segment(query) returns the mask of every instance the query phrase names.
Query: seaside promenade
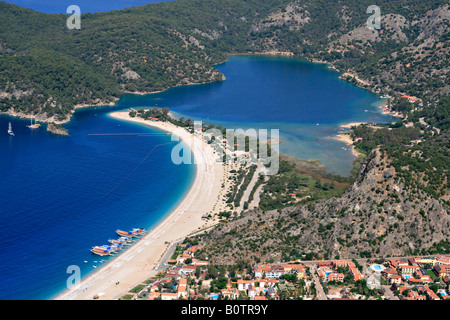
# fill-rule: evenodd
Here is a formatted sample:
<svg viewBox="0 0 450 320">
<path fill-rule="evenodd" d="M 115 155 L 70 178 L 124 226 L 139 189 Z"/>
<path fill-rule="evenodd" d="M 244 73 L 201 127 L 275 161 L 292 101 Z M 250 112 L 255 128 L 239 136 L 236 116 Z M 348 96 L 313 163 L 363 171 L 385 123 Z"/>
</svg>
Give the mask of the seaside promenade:
<svg viewBox="0 0 450 320">
<path fill-rule="evenodd" d="M 177 241 L 182 240 L 191 233 L 210 226 L 216 222 L 205 222 L 201 217 L 206 213 L 213 212 L 221 193 L 225 169 L 222 163 L 216 161 L 217 156 L 213 148 L 199 138 L 192 135 L 187 131 L 169 123 L 147 121 L 141 118 L 131 118 L 127 112 L 114 112 L 109 115 L 117 119 L 142 123 L 175 134 L 190 147 L 194 157 L 197 161 L 197 170 L 194 182 L 189 192 L 176 209 L 156 227 L 136 243 L 74 287 L 67 290 L 55 299 L 60 300 L 89 300 L 96 296 L 102 300 L 116 299 L 139 283 L 149 278 L 157 273 L 156 269 L 160 260 L 170 245 Z"/>
</svg>

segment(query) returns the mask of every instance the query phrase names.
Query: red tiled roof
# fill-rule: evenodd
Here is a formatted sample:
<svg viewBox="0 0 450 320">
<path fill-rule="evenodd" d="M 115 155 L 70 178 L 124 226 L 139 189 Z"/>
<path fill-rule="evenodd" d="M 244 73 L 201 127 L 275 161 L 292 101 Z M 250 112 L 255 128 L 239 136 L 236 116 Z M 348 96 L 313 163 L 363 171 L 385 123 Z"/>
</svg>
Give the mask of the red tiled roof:
<svg viewBox="0 0 450 320">
<path fill-rule="evenodd" d="M 189 253 L 193 253 L 200 249 L 200 247 L 198 246 L 191 246 L 188 250 Z"/>
</svg>

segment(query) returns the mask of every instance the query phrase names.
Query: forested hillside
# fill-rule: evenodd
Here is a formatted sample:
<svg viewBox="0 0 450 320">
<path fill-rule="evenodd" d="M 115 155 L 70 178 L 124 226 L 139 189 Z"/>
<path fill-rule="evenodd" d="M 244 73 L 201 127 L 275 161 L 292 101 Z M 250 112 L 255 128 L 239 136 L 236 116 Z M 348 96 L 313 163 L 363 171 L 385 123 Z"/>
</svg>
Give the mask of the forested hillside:
<svg viewBox="0 0 450 320">
<path fill-rule="evenodd" d="M 277 51 L 287 51 L 301 57 L 333 63 L 342 71 L 351 71 L 369 83 L 367 87 L 387 93 L 404 91 L 411 94 L 435 96 L 448 93 L 448 50 L 449 10 L 445 1 L 383 1 L 378 4 L 381 10 L 381 30 L 370 30 L 364 25 L 369 15 L 365 12 L 372 1 L 342 1 L 308 0 L 304 1 L 220 0 L 177 0 L 104 13 L 82 14 L 80 30 L 69 30 L 66 25 L 67 15 L 48 15 L 0 2 L 0 111 L 23 116 L 36 115 L 43 121 L 68 122 L 76 105 L 106 104 L 114 101 L 125 92 L 153 92 L 174 86 L 223 80 L 223 75 L 212 66 L 226 59 L 229 54 Z"/>
<path fill-rule="evenodd" d="M 226 53 L 243 52 L 247 46 L 244 36 L 249 24 L 239 17 L 265 15 L 276 1 L 250 1 L 248 5 L 242 1 L 183 1 L 155 4 L 114 12 L 81 15 L 81 30 L 69 30 L 66 26 L 67 15 L 48 15 L 0 2 L 0 110 L 4 112 L 14 107 L 15 113 L 38 114 L 53 120 L 67 120 L 75 105 L 106 103 L 110 102 L 125 92 L 153 92 L 179 85 L 223 80 L 223 75 L 211 66 L 226 59 Z"/>
</svg>

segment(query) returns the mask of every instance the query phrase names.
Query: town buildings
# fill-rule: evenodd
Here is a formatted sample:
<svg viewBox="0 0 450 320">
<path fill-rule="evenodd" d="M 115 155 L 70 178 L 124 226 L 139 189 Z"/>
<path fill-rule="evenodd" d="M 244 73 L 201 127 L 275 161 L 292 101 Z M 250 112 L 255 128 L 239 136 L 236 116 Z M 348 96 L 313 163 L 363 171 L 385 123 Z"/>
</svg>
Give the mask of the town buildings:
<svg viewBox="0 0 450 320">
<path fill-rule="evenodd" d="M 227 268 L 223 268 L 211 278 L 209 272 L 211 267 L 207 260 L 198 260 L 195 253 L 202 249 L 197 246 L 191 246 L 171 260 L 176 262 L 165 270 L 140 292 L 146 292 L 145 297 L 149 300 L 202 299 L 216 300 L 220 299 L 243 300 L 299 299 L 318 299 L 317 291 L 322 289 L 317 286 L 322 286 L 327 292 L 325 298 L 334 300 L 363 299 L 388 299 L 419 300 L 441 300 L 450 298 L 449 288 L 450 282 L 450 256 L 431 256 L 408 258 L 394 258 L 386 260 L 382 264 L 379 258 L 376 264 L 366 259 L 352 260 L 336 260 L 301 263 L 283 263 L 254 266 L 245 273 L 236 273 L 230 274 Z M 367 289 L 364 294 L 354 289 L 364 284 Z M 313 280 L 316 274 L 320 282 Z M 367 296 L 368 292 L 373 292 L 374 296 Z"/>
</svg>

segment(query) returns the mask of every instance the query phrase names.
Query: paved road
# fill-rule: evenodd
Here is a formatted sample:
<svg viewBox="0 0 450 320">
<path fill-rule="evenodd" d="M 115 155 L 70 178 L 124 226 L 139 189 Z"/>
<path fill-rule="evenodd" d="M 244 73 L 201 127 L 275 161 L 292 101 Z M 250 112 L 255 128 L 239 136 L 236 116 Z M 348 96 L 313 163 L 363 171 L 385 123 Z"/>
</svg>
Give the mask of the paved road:
<svg viewBox="0 0 450 320">
<path fill-rule="evenodd" d="M 390 286 L 384 285 L 380 286 L 385 290 L 385 296 L 390 300 L 399 300 L 399 298 L 393 294 L 394 293 L 390 290 Z"/>
<path fill-rule="evenodd" d="M 158 272 L 164 269 L 168 266 L 168 261 L 174 253 L 177 246 L 180 242 L 181 241 L 179 241 L 171 244 L 162 257 L 159 262 L 156 266 L 154 270 Z"/>
<path fill-rule="evenodd" d="M 327 297 L 324 291 L 317 274 L 317 270 L 315 266 L 310 265 L 310 270 L 315 286 L 317 292 L 317 296 L 319 300 L 327 300 Z"/>
<path fill-rule="evenodd" d="M 361 258 L 357 258 L 355 259 L 358 263 L 365 262 L 368 260 L 372 260 L 383 259 L 387 261 L 387 260 L 399 258 L 402 259 L 416 258 L 421 257 L 436 256 L 434 255 L 413 255 L 409 256 L 401 256 L 385 257 L 381 257 Z M 330 262 L 334 260 L 352 260 L 352 258 L 344 258 L 346 257 L 338 259 L 322 260 L 301 260 L 297 262 L 300 263 L 305 264 L 309 263 L 328 262 Z"/>
</svg>

